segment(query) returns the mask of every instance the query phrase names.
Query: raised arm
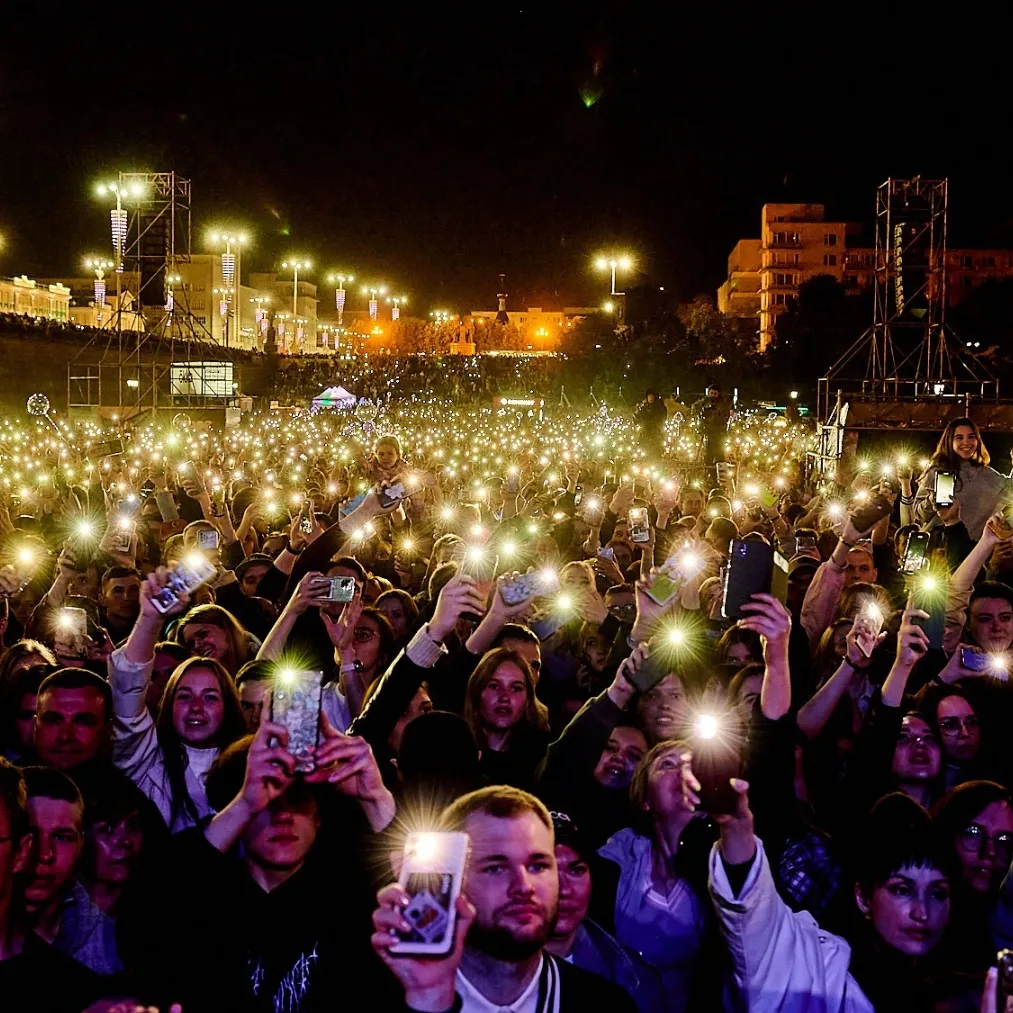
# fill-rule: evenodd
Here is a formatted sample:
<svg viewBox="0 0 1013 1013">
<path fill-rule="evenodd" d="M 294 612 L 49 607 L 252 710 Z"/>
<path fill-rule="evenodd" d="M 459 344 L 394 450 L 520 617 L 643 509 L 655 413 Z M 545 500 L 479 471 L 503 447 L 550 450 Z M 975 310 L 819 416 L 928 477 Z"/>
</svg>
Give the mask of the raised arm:
<svg viewBox="0 0 1013 1013">
<path fill-rule="evenodd" d="M 788 713 L 791 703 L 791 691 L 789 661 L 789 643 L 791 627 L 791 616 L 786 607 L 770 594 L 754 594 L 751 601 L 742 607 L 751 614 L 737 623 L 742 628 L 760 633 L 764 660 L 764 673 L 761 691 L 761 711 L 768 720 L 776 721 Z"/>
<path fill-rule="evenodd" d="M 902 621 L 897 638 L 897 648 L 894 662 L 883 684 L 881 696 L 882 704 L 888 707 L 899 707 L 903 699 L 909 677 L 914 667 L 929 649 L 929 641 L 924 629 L 914 621 L 919 618 L 928 619 L 929 615 L 922 610 L 914 609 L 909 601 L 902 617 Z"/>
</svg>

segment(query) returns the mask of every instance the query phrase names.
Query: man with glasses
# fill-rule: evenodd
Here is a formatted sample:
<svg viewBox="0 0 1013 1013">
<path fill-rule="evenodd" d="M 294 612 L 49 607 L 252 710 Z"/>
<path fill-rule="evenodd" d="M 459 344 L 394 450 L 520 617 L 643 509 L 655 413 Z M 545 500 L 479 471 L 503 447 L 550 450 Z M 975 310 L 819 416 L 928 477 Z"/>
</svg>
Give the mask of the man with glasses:
<svg viewBox="0 0 1013 1013">
<path fill-rule="evenodd" d="M 85 1008 L 99 994 L 98 981 L 94 974 L 50 946 L 26 926 L 14 903 L 15 876 L 29 867 L 33 839 L 24 780 L 19 770 L 0 757 L 0 992 L 5 1006 L 29 995 L 31 1010 L 55 1013 L 75 1013 Z"/>
</svg>

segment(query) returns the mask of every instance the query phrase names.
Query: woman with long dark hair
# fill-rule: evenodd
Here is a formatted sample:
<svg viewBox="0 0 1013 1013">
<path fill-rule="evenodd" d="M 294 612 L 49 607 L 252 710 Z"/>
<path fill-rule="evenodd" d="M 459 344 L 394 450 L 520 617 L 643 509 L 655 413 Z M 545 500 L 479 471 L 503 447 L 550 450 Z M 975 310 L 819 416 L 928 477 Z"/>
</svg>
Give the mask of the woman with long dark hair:
<svg viewBox="0 0 1013 1013">
<path fill-rule="evenodd" d="M 141 584 L 140 614 L 124 646 L 111 654 L 108 662 L 113 699 L 113 761 L 157 807 L 171 832 L 187 828 L 212 812 L 204 787 L 204 779 L 220 750 L 246 734 L 246 725 L 232 676 L 219 661 L 209 657 L 194 657 L 182 662 L 166 683 L 156 719 L 146 707 L 146 696 L 154 662 L 154 649 L 164 618 L 151 602 L 168 581 L 168 572 L 161 567 Z M 181 601 L 171 611 L 182 611 L 187 602 Z"/>
<path fill-rule="evenodd" d="M 990 456 L 977 425 L 970 418 L 959 418 L 950 421 L 942 433 L 929 465 L 919 478 L 917 492 L 914 497 L 914 519 L 923 525 L 935 517 L 935 478 L 938 473 L 948 473 L 954 476 L 953 501 L 959 505 L 960 517 L 972 539 L 976 541 L 980 538 L 986 521 L 1010 492 L 1010 479 L 990 467 Z"/>
<path fill-rule="evenodd" d="M 535 695 L 535 680 L 527 661 L 514 651 L 501 647 L 490 651 L 483 657 L 470 677 L 466 691 L 464 718 L 472 731 L 481 754 L 481 768 L 491 784 L 508 784 L 528 791 L 531 787 L 535 770 L 544 757 L 548 742 L 548 710 Z"/>
</svg>

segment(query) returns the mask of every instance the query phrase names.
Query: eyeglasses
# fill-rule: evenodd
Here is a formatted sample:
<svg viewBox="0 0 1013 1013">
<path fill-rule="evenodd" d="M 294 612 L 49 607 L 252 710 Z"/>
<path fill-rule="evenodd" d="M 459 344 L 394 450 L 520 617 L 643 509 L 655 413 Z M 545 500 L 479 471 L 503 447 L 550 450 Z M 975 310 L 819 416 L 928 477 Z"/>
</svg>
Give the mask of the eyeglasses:
<svg viewBox="0 0 1013 1013">
<path fill-rule="evenodd" d="M 982 826 L 972 823 L 964 830 L 960 834 L 958 839 L 961 847 L 970 854 L 982 854 L 988 842 L 991 842 L 997 857 L 1002 858 L 1007 865 L 1013 858 L 1013 833 L 1003 832 L 990 836 Z"/>
<path fill-rule="evenodd" d="M 619 616 L 631 616 L 636 614 L 636 605 L 631 603 L 632 604 L 625 604 L 609 606 L 608 611 L 613 614 Z"/>
<path fill-rule="evenodd" d="M 929 745 L 938 747 L 939 743 L 937 738 L 932 733 L 927 733 L 916 735 L 904 732 L 898 736 L 898 744 L 903 746 L 922 745 Z"/>
<path fill-rule="evenodd" d="M 980 723 L 978 718 L 974 715 L 969 715 L 962 718 L 955 716 L 951 716 L 945 717 L 939 720 L 939 725 L 943 734 L 947 736 L 955 736 L 962 730 L 968 733 L 976 731 L 980 728 Z"/>
<path fill-rule="evenodd" d="M 379 636 L 377 632 L 371 629 L 364 627 L 357 627 L 353 629 L 352 637 L 354 642 L 362 644 L 367 643 Z"/>
</svg>

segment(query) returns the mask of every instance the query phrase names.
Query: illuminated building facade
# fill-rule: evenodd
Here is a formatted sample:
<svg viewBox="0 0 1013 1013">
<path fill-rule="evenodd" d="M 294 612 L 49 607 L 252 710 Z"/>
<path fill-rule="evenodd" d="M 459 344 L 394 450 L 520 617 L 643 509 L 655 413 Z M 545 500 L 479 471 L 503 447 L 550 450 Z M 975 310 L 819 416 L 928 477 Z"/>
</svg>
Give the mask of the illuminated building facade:
<svg viewBox="0 0 1013 1013">
<path fill-rule="evenodd" d="M 12 278 L 0 278 L 0 313 L 7 313 L 62 322 L 68 322 L 71 293 L 69 287 L 56 283 L 45 284 L 22 276 Z"/>
</svg>

